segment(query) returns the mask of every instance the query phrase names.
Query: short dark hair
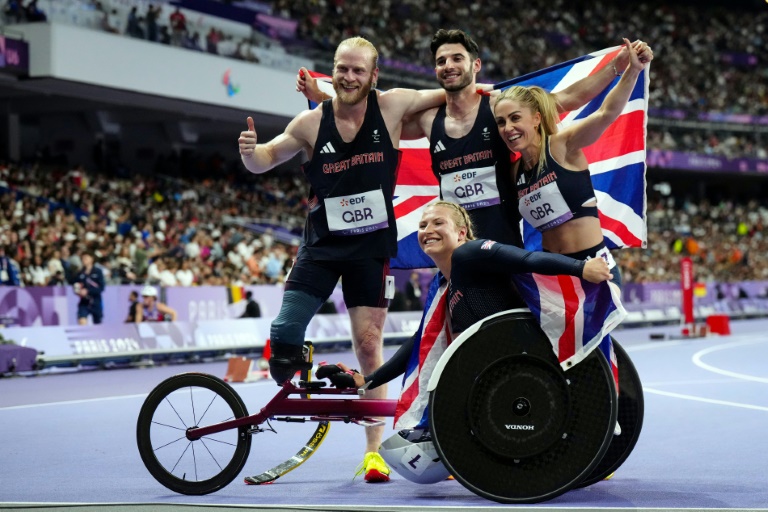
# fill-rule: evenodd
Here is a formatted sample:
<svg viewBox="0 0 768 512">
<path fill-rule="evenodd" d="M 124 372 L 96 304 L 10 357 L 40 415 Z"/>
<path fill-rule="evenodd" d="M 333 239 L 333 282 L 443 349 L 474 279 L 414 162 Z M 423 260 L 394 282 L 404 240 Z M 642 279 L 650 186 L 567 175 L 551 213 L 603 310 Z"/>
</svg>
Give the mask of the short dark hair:
<svg viewBox="0 0 768 512">
<path fill-rule="evenodd" d="M 248 301 L 249 300 L 252 298 L 253 294 L 251 291 L 247 291 L 245 295 L 245 297 Z"/>
<path fill-rule="evenodd" d="M 473 61 L 479 57 L 479 48 L 476 42 L 470 36 L 460 29 L 439 29 L 435 34 L 432 39 L 430 47 L 434 61 L 438 48 L 445 44 L 461 44 L 467 51 Z"/>
</svg>

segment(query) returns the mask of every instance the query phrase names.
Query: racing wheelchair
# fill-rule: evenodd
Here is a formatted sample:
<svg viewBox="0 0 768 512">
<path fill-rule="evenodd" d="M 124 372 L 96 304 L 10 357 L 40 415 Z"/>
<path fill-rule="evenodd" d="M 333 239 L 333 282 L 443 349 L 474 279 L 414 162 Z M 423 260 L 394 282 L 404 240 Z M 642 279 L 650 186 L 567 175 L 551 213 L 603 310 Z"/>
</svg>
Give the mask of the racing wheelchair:
<svg viewBox="0 0 768 512">
<path fill-rule="evenodd" d="M 574 488 L 590 485 L 609 476 L 626 460 L 637 442 L 643 422 L 643 399 L 640 379 L 626 352 L 613 340 L 620 376 L 618 401 L 613 377 L 605 357 L 596 350 L 564 372 L 534 317 L 526 310 L 510 310 L 479 321 L 459 336 L 445 351 L 428 382 L 431 438 L 440 460 L 457 481 L 477 495 L 502 503 L 535 503 L 551 499 Z M 203 495 L 222 489 L 239 475 L 249 455 L 253 435 L 268 430 L 268 421 L 317 421 L 317 428 L 304 447 L 291 459 L 248 480 L 256 484 L 272 482 L 308 459 L 322 443 L 332 421 L 351 422 L 366 426 L 376 423 L 375 417 L 394 417 L 397 400 L 360 400 L 356 389 L 325 388 L 325 381 L 312 382 L 306 371 L 297 384 L 287 380 L 272 399 L 256 413 L 249 415 L 244 401 L 230 385 L 216 377 L 196 372 L 173 376 L 160 383 L 146 398 L 137 420 L 137 442 L 141 458 L 151 475 L 165 487 L 184 495 Z M 305 353 L 309 361 L 312 357 L 312 345 L 307 343 Z M 617 418 L 622 431 L 615 436 Z"/>
</svg>

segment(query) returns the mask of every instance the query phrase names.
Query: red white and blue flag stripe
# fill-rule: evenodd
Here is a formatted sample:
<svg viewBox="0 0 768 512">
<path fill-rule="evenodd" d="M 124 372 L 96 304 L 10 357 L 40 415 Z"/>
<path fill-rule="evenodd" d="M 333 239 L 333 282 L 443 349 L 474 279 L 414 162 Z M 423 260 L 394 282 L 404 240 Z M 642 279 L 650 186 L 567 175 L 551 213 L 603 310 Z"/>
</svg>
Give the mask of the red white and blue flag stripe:
<svg viewBox="0 0 768 512">
<path fill-rule="evenodd" d="M 609 334 L 626 316 L 626 311 L 621 304 L 619 287 L 612 283 L 594 284 L 572 276 L 546 276 L 538 274 L 518 274 L 513 277 L 518 289 L 550 341 L 564 371 L 577 364 L 604 341 L 609 362 L 611 349 Z M 617 375 L 613 364 L 612 372 Z"/>
<path fill-rule="evenodd" d="M 425 302 L 425 307 L 420 325 L 415 335 L 414 349 L 408 362 L 399 399 L 397 404 L 394 421 L 394 429 L 413 428 L 423 428 L 428 426 L 428 413 L 427 408 L 429 397 L 427 390 L 429 380 L 437 363 L 451 341 L 450 324 L 447 314 L 448 283 L 439 272 L 433 277 Z"/>
</svg>

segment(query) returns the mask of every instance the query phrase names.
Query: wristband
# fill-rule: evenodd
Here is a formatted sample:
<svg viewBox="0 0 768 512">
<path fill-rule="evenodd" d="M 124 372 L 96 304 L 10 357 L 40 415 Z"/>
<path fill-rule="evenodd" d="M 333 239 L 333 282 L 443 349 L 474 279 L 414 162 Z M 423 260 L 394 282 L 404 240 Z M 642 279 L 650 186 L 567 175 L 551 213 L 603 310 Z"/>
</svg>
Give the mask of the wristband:
<svg viewBox="0 0 768 512">
<path fill-rule="evenodd" d="M 612 63 L 613 70 L 615 74 L 615 76 L 620 76 L 623 74 L 618 72 L 616 67 L 615 64 L 616 63 Z"/>
</svg>

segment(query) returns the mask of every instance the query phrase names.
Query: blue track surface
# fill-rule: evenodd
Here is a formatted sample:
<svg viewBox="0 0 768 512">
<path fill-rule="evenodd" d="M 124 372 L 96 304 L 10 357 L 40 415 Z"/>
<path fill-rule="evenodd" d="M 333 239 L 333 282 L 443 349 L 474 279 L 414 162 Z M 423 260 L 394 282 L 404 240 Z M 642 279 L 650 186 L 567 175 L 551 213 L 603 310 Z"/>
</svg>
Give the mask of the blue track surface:
<svg viewBox="0 0 768 512">
<path fill-rule="evenodd" d="M 135 429 L 137 414 L 147 393 L 165 377 L 185 371 L 202 371 L 223 377 L 226 363 L 203 364 L 88 372 L 0 380 L 0 509 L 12 503 L 127 503 L 239 505 L 262 508 L 296 505 L 315 508 L 390 509 L 395 506 L 422 509 L 432 507 L 493 508 L 502 506 L 474 495 L 453 480 L 421 487 L 395 475 L 390 483 L 373 485 L 352 477 L 362 457 L 365 436 L 361 427 L 335 423 L 318 453 L 300 468 L 268 486 L 247 486 L 239 479 L 213 495 L 191 497 L 174 494 L 157 483 L 145 469 L 136 450 Z M 768 510 L 768 439 L 765 433 L 768 417 L 768 320 L 732 323 L 733 336 L 677 341 L 649 341 L 650 332 L 679 332 L 679 327 L 620 331 L 615 334 L 630 355 L 643 381 L 645 392 L 645 421 L 642 434 L 632 455 L 611 480 L 569 492 L 553 500 L 530 508 L 647 509 L 653 508 L 740 509 Z M 242 476 L 258 473 L 293 455 L 309 436 L 314 426 L 277 424 L 278 434 L 264 433 L 254 436 L 252 451 Z M 234 385 L 252 412 L 263 406 L 278 388 L 269 381 Z M 351 353 L 319 354 L 317 360 L 354 362 Z M 389 395 L 395 398 L 400 383 L 390 386 Z"/>
</svg>

